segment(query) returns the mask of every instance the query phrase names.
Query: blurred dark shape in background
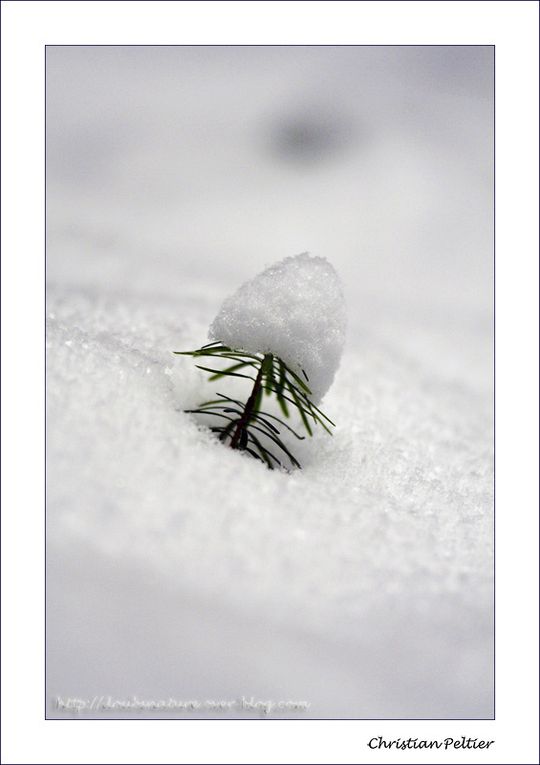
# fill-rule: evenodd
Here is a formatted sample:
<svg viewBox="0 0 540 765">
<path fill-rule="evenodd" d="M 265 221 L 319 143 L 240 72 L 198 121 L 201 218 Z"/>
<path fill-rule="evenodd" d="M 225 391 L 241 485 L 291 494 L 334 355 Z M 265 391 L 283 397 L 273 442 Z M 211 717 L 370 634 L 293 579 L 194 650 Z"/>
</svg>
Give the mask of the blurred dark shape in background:
<svg viewBox="0 0 540 765">
<path fill-rule="evenodd" d="M 329 110 L 304 109 L 295 113 L 283 116 L 274 123 L 270 138 L 270 144 L 273 154 L 283 160 L 303 166 L 314 165 L 324 161 L 337 159 L 360 137 L 357 128 L 352 119 L 341 113 L 331 114 Z"/>
</svg>

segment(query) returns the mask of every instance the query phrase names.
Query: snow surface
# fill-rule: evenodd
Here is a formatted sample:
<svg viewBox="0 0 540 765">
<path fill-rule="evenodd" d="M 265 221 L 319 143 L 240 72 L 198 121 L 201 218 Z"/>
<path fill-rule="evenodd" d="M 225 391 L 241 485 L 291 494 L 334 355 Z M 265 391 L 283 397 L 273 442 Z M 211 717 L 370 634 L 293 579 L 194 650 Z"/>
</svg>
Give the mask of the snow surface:
<svg viewBox="0 0 540 765">
<path fill-rule="evenodd" d="M 347 319 L 342 287 L 334 268 L 326 259 L 303 253 L 288 257 L 270 266 L 254 278 L 244 284 L 232 295 L 225 300 L 210 328 L 209 337 L 233 348 L 255 353 L 272 353 L 300 375 L 304 371 L 308 378 L 312 401 L 317 404 L 330 387 L 338 367 L 344 344 Z"/>
<path fill-rule="evenodd" d="M 492 574 L 492 57 L 491 48 L 48 48 L 48 284 L 47 317 L 48 494 L 47 685 L 49 717 L 67 716 L 54 707 L 54 696 L 138 698 L 307 700 L 310 717 L 490 717 L 493 711 Z M 172 351 L 199 348 L 222 301 L 247 277 L 282 257 L 307 250 L 328 257 L 343 281 L 349 324 L 343 359 L 323 406 L 338 426 L 332 439 L 322 431 L 294 446 L 304 470 L 283 475 L 219 444 L 183 410 L 208 399 L 215 388 L 189 357 L 173 356 Z"/>
</svg>

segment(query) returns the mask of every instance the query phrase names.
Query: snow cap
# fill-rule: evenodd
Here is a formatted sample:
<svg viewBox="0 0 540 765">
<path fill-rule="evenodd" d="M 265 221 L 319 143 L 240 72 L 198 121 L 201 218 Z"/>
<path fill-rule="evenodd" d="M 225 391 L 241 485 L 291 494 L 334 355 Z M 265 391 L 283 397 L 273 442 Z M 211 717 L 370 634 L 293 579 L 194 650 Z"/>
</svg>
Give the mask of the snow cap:
<svg viewBox="0 0 540 765">
<path fill-rule="evenodd" d="M 324 258 L 303 253 L 277 262 L 243 285 L 232 295 L 225 299 L 209 330 L 209 338 L 235 349 L 255 353 L 273 353 L 298 374 L 303 369 L 309 380 L 308 384 L 312 392 L 311 400 L 316 404 L 329 389 L 339 365 L 345 338 L 346 322 L 346 308 L 341 284 L 334 267 Z"/>
</svg>

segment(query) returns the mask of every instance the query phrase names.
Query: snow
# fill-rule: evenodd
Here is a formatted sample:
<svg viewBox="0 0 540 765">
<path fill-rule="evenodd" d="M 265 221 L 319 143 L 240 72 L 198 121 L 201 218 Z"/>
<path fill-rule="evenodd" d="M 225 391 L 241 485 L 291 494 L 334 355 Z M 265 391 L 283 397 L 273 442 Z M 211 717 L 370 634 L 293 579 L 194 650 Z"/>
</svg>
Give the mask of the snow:
<svg viewBox="0 0 540 765">
<path fill-rule="evenodd" d="M 334 268 L 326 259 L 304 253 L 281 260 L 270 266 L 253 279 L 245 283 L 232 295 L 225 300 L 209 331 L 209 338 L 221 342 L 230 347 L 254 353 L 272 353 L 300 375 L 304 371 L 308 379 L 312 402 L 318 403 L 331 385 L 338 367 L 345 339 L 346 311 L 341 285 Z"/>
<path fill-rule="evenodd" d="M 310 701 L 308 717 L 491 717 L 493 709 L 492 454 L 492 334 L 491 53 L 489 48 L 76 48 L 48 46 L 47 448 L 48 496 L 47 682 L 48 716 L 68 717 L 54 707 L 54 696 L 220 700 L 248 698 Z M 332 438 L 321 430 L 293 447 L 304 469 L 285 475 L 221 445 L 185 411 L 210 398 L 216 388 L 192 361 L 171 352 L 200 347 L 224 297 L 271 262 L 306 249 L 328 257 L 342 281 L 348 312 L 347 341 L 337 375 L 324 398 L 324 409 L 337 425 Z M 79 716 L 108 716 L 89 710 Z"/>
</svg>

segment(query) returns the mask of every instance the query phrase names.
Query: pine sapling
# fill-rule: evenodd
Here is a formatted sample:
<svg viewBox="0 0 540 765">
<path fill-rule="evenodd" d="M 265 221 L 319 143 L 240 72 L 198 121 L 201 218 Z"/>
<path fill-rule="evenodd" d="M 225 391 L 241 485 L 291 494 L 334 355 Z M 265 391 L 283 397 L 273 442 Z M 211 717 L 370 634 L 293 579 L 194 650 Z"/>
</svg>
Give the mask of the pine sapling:
<svg viewBox="0 0 540 765">
<path fill-rule="evenodd" d="M 305 382 L 279 358 L 273 354 L 249 353 L 232 349 L 218 342 L 214 342 L 194 351 L 174 352 L 178 355 L 188 355 L 198 359 L 207 357 L 235 362 L 222 370 L 197 364 L 198 368 L 211 374 L 209 381 L 218 380 L 225 377 L 240 377 L 254 381 L 251 392 L 245 403 L 216 391 L 217 399 L 206 402 L 196 409 L 185 410 L 189 413 L 217 417 L 227 422 L 211 426 L 210 430 L 218 435 L 220 440 L 233 449 L 244 451 L 267 465 L 270 469 L 287 467 L 283 461 L 285 455 L 294 467 L 301 468 L 300 463 L 281 439 L 281 427 L 301 441 L 305 438 L 279 417 L 261 409 L 263 394 L 274 397 L 278 404 L 284 417 L 290 418 L 290 405 L 298 411 L 306 432 L 311 436 L 315 425 L 320 425 L 331 435 L 330 427 L 336 426 L 310 399 L 311 392 L 307 375 L 302 369 Z M 273 444 L 278 448 L 277 456 L 271 449 Z M 270 445 L 266 445 L 266 439 L 270 441 Z"/>
<path fill-rule="evenodd" d="M 312 436 L 317 425 L 331 435 L 334 423 L 316 406 L 330 386 L 339 363 L 345 336 L 346 314 L 341 284 L 333 267 L 325 259 L 304 253 L 280 261 L 240 287 L 234 294 L 225 300 L 209 331 L 210 343 L 194 351 L 174 352 L 180 355 L 188 355 L 205 362 L 196 366 L 210 375 L 209 380 L 216 381 L 226 377 L 243 378 L 253 383 L 246 401 L 216 391 L 216 397 L 187 412 L 212 418 L 209 428 L 230 448 L 242 451 L 263 462 L 270 468 L 302 467 L 281 438 L 282 431 L 302 441 L 305 437 L 284 421 L 296 411 L 306 434 Z M 263 409 L 262 402 L 266 397 L 275 402 L 282 416 Z"/>
</svg>

